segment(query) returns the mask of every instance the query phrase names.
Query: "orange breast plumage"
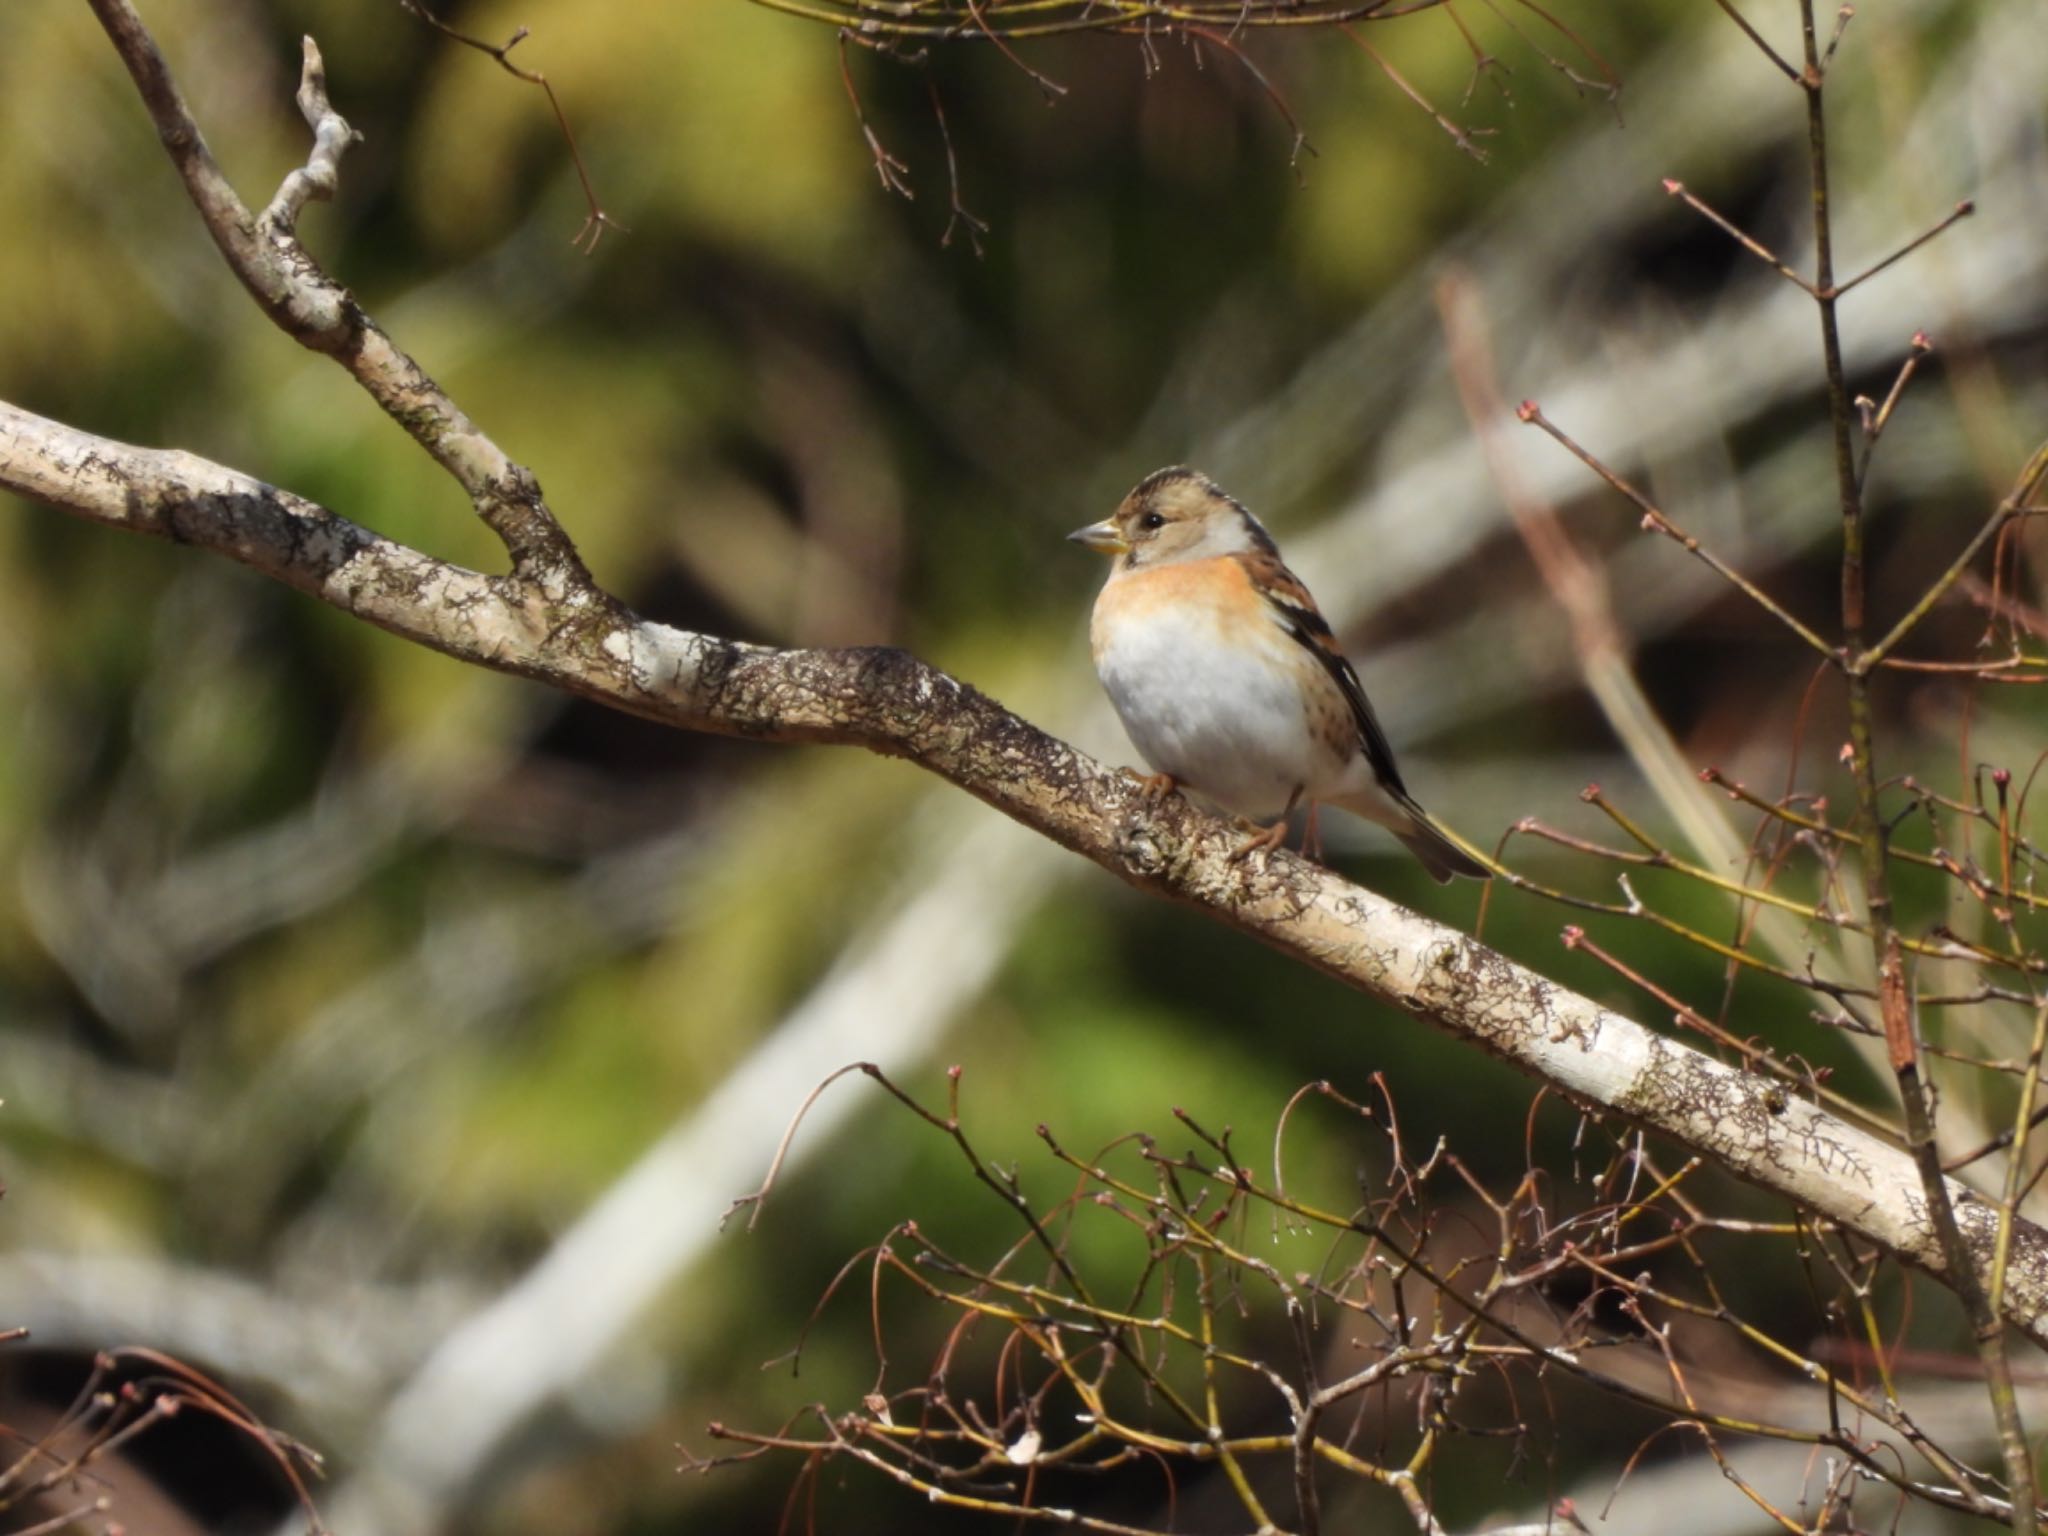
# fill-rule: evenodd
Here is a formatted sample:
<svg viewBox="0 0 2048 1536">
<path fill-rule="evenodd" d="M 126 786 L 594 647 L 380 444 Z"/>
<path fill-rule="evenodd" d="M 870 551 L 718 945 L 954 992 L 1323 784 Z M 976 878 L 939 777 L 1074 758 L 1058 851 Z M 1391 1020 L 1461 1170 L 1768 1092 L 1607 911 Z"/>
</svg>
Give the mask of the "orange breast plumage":
<svg viewBox="0 0 2048 1536">
<path fill-rule="evenodd" d="M 1335 692 L 1320 664 L 1280 625 L 1239 561 L 1226 557 L 1120 572 L 1106 584 L 1095 607 L 1090 636 L 1099 675 L 1127 731 L 1146 763 L 1227 809 L 1252 818 L 1275 815 L 1300 793 L 1335 792 L 1357 758 L 1355 741 L 1332 737 L 1329 710 L 1318 707 L 1322 692 Z"/>
</svg>

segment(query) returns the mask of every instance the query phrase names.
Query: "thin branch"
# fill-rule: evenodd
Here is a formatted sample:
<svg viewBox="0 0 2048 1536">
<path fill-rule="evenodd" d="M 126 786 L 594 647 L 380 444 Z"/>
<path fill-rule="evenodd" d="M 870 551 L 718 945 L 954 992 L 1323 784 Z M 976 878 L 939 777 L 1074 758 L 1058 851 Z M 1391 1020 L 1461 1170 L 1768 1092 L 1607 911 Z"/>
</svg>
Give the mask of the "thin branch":
<svg viewBox="0 0 2048 1536">
<path fill-rule="evenodd" d="M 588 572 L 547 506 L 532 472 L 510 460 L 407 354 L 369 318 L 346 287 L 329 277 L 289 230 L 275 223 L 259 223 L 229 185 L 131 0 L 88 0 L 137 87 L 138 93 L 206 228 L 233 272 L 276 324 L 306 348 L 332 356 L 383 409 L 462 486 L 479 515 L 504 544 L 518 570 L 559 596 L 593 592 Z"/>
<path fill-rule="evenodd" d="M 719 1222 L 721 1231 L 739 1209 L 749 1208 L 746 1231 L 753 1231 L 769 1196 L 772 1192 L 798 1130 L 811 1108 L 834 1082 L 851 1072 L 860 1072 L 880 1081 L 880 1068 L 871 1062 L 862 1061 L 846 1064 L 834 1070 L 814 1085 L 792 1116 L 777 1145 L 760 1185 L 754 1191 L 731 1200 Z"/>
<path fill-rule="evenodd" d="M 962 0 L 976 27 L 996 48 L 999 52 L 1037 85 L 1044 97 L 1047 105 L 1053 105 L 1058 98 L 1067 94 L 1067 88 L 1031 66 L 1018 56 L 1001 34 L 991 29 L 981 7 L 976 0 Z"/>
<path fill-rule="evenodd" d="M 1253 77 L 1287 125 L 1292 135 L 1289 159 L 1290 166 L 1297 166 L 1303 151 L 1313 157 L 1319 154 L 1306 135 L 1284 95 L 1244 49 L 1227 35 L 1208 27 L 1190 26 L 1185 29 L 1189 35 L 1234 58 Z"/>
<path fill-rule="evenodd" d="M 1864 436 L 1863 452 L 1855 470 L 1859 490 L 1866 485 L 1870 463 L 1878 442 L 1889 423 L 1908 385 L 1917 371 L 1920 363 L 1934 349 L 1925 331 L 1916 331 L 1910 341 L 1908 354 L 1881 404 L 1876 404 L 1859 396 L 1856 402 L 1862 421 Z"/>
<path fill-rule="evenodd" d="M 1831 662 L 1840 661 L 1836 649 L 1750 580 L 1677 525 L 1644 494 L 1595 457 L 1549 419 L 1534 401 L 1525 401 L 1517 408 L 1517 419 L 1540 428 L 1642 512 L 1644 528 L 1666 535 L 1717 573 Z"/>
<path fill-rule="evenodd" d="M 1822 56 L 1820 65 L 1823 75 L 1832 64 L 1837 51 L 1855 14 L 1854 3 L 1842 3 L 1838 9 L 1834 28 Z"/>
<path fill-rule="evenodd" d="M 1467 131 L 1440 111 L 1392 65 L 1390 61 L 1350 24 L 1340 24 L 1340 28 L 1375 64 L 1392 83 L 1437 123 L 1459 149 L 1481 164 L 1487 163 L 1488 155 L 1474 140 L 1476 131 Z"/>
<path fill-rule="evenodd" d="M 1953 210 L 1933 226 L 1891 254 L 1883 258 L 1856 276 L 1835 286 L 1834 295 L 1840 297 L 1919 249 L 1962 219 L 1975 213 L 1974 201 L 1966 200 L 1957 204 Z"/>
<path fill-rule="evenodd" d="M 1891 653 L 1947 594 L 1991 541 L 2020 514 L 2009 505 L 2001 505 L 1970 539 L 1945 572 L 1923 592 L 1913 605 L 1882 638 L 1866 649 L 1857 660 L 1857 665 L 1867 668 L 1886 661 Z M 1969 664 L 1969 670 L 1981 671 L 1983 663 Z"/>
<path fill-rule="evenodd" d="M 1787 79 L 1797 83 L 1800 77 L 1797 69 L 1792 65 L 1758 33 L 1752 24 L 1727 0 L 1715 0 L 1721 10 L 1730 18 L 1752 43 Z"/>
<path fill-rule="evenodd" d="M 843 28 L 839 35 L 839 72 L 845 92 L 855 114 L 857 123 L 870 150 L 876 172 L 883 190 L 913 201 L 915 195 L 908 178 L 908 165 L 885 148 L 868 119 L 852 76 L 847 53 L 849 43 L 858 40 L 857 34 Z"/>
<path fill-rule="evenodd" d="M 1569 40 L 1600 75 L 1601 79 L 1593 79 L 1583 75 L 1529 37 L 1501 7 L 1497 0 L 1485 0 L 1488 8 L 1525 42 L 1536 48 L 1547 64 L 1569 82 L 1575 91 L 1603 96 L 1614 109 L 1617 123 L 1621 122 L 1620 97 L 1622 83 L 1618 72 L 1588 43 L 1557 17 L 1532 0 L 1515 0 L 1518 5 L 1534 14 L 1552 31 Z"/>
<path fill-rule="evenodd" d="M 1008 42 L 1093 32 L 1145 38 L 1150 31 L 1173 32 L 1193 24 L 1233 29 L 1323 27 L 1345 22 L 1382 21 L 1437 8 L 1447 0 L 1025 0 L 1021 3 L 984 4 L 982 0 L 944 0 L 944 4 L 876 4 L 874 0 L 752 0 L 763 8 L 833 27 L 853 27 L 881 41 L 954 41 L 976 37 L 1005 49 Z M 1051 95 L 1065 90 L 1010 56 Z"/>
<path fill-rule="evenodd" d="M 1987 1288 L 1989 1307 L 1995 1315 L 2001 1301 L 2008 1259 L 2011 1224 L 2016 1218 L 2027 1160 L 2028 1137 L 2036 1121 L 2035 1103 L 2041 1084 L 2044 1054 L 2048 1054 L 2048 1001 L 2035 1010 L 2033 1034 L 2012 1131 L 2012 1151 L 2007 1163 L 2005 1184 L 1999 1206 L 2000 1219 Z"/>
<path fill-rule="evenodd" d="M 942 248 L 950 246 L 957 228 L 965 227 L 971 249 L 978 259 L 984 256 L 982 237 L 990 230 L 988 222 L 972 213 L 963 202 L 956 153 L 936 81 L 928 76 L 927 85 L 934 116 L 939 129 L 946 162 L 949 192 L 949 210 L 948 221 L 940 242 Z"/>
<path fill-rule="evenodd" d="M 567 117 L 550 81 L 541 72 L 522 69 L 510 61 L 510 51 L 531 34 L 523 25 L 502 45 L 495 45 L 451 27 L 426 7 L 424 0 L 398 0 L 402 8 L 452 40 L 492 57 L 507 74 L 543 90 L 567 148 L 587 204 L 586 220 L 570 243 L 587 255 L 594 254 L 606 228 L 631 233 L 603 209 Z"/>
<path fill-rule="evenodd" d="M 1765 246 L 1694 194 L 1676 179 L 1666 178 L 1662 184 L 1667 194 L 1677 197 L 1689 207 L 1707 219 L 1745 249 L 1803 291 L 1812 296 L 1815 292 L 1814 284 Z"/>
<path fill-rule="evenodd" d="M 324 62 L 314 39 L 309 35 L 302 39 L 302 80 L 296 100 L 316 142 L 305 166 L 288 174 L 261 221 L 288 234 L 295 233 L 296 222 L 307 200 L 330 200 L 338 188 L 340 159 L 347 149 L 362 138 L 332 107 L 327 96 Z"/>
<path fill-rule="evenodd" d="M 1444 9 L 1472 55 L 1472 73 L 1461 101 L 1461 106 L 1468 106 L 1483 77 L 1493 78 L 1503 101 L 1512 104 L 1514 97 L 1504 76 L 1513 73 L 1506 63 L 1486 51 L 1458 12 L 1451 0 L 1445 0 Z"/>
</svg>

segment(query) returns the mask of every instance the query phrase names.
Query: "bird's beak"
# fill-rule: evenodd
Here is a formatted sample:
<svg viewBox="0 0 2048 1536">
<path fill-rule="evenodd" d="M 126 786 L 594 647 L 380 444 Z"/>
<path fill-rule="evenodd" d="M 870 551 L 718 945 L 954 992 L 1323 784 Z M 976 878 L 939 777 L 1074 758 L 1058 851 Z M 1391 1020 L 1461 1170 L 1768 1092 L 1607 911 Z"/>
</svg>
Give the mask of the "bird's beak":
<svg viewBox="0 0 2048 1536">
<path fill-rule="evenodd" d="M 1068 536 L 1069 540 L 1079 543 L 1091 550 L 1107 555 L 1119 555 L 1128 551 L 1129 545 L 1111 518 L 1077 529 Z"/>
</svg>

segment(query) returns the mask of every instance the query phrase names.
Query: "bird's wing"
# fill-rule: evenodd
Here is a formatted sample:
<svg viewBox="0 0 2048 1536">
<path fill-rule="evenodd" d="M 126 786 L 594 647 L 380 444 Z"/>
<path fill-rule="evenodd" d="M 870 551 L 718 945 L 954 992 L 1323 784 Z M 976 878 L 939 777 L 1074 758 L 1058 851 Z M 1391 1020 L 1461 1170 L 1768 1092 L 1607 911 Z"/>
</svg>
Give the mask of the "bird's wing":
<svg viewBox="0 0 2048 1536">
<path fill-rule="evenodd" d="M 1390 744 L 1370 704 L 1359 677 L 1304 584 L 1275 555 L 1260 551 L 1249 551 L 1236 556 L 1282 628 L 1315 658 L 1341 690 L 1353 715 L 1368 762 L 1379 784 L 1404 802 L 1410 799 L 1400 776 Z"/>
</svg>

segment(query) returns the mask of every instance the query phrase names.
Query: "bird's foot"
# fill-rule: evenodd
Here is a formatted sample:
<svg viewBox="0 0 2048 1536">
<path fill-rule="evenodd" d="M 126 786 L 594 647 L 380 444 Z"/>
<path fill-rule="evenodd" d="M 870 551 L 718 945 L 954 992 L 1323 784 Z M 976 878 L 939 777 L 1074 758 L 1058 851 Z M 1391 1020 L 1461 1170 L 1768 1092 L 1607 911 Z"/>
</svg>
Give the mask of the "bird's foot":
<svg viewBox="0 0 2048 1536">
<path fill-rule="evenodd" d="M 1156 773 L 1148 775 L 1139 775 L 1133 770 L 1126 770 L 1136 778 L 1140 797 L 1144 801 L 1155 806 L 1161 803 L 1178 788 L 1178 781 L 1170 773 Z"/>
<path fill-rule="evenodd" d="M 1228 863 L 1238 863 L 1255 851 L 1262 851 L 1269 854 L 1284 843 L 1287 829 L 1287 820 L 1284 816 L 1270 826 L 1260 827 L 1248 821 L 1240 821 L 1240 828 L 1251 833 L 1228 857 Z"/>
</svg>

